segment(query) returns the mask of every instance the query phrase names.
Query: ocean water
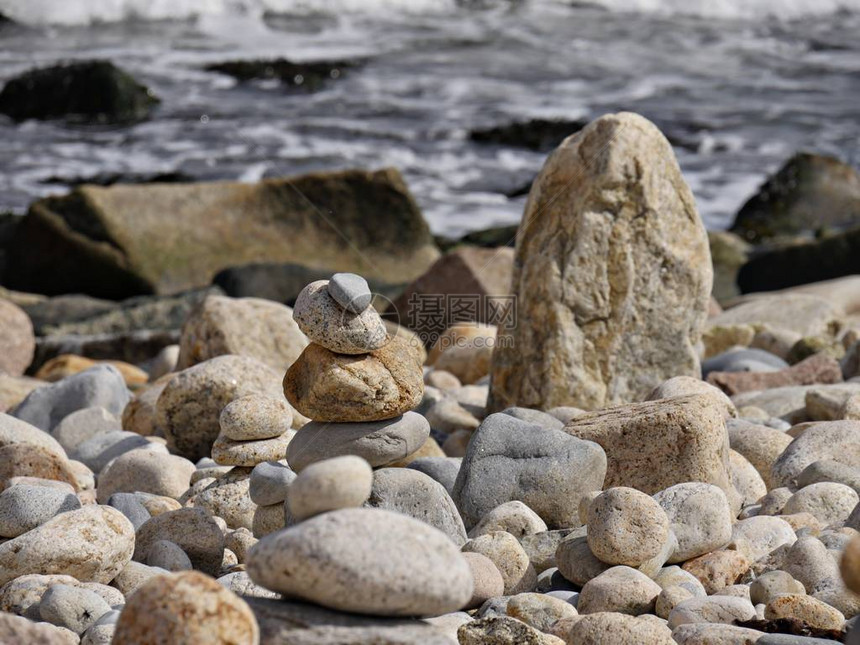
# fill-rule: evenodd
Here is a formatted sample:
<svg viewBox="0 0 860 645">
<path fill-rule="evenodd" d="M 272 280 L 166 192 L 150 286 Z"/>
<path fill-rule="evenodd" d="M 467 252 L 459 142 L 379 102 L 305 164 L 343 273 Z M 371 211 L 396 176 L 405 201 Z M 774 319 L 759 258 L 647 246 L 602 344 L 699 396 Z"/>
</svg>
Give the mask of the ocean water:
<svg viewBox="0 0 860 645">
<path fill-rule="evenodd" d="M 507 198 L 505 194 L 528 183 L 541 166 L 546 154 L 517 148 L 476 144 L 469 139 L 469 130 L 534 118 L 589 119 L 607 112 L 634 110 L 655 121 L 675 143 L 679 161 L 708 227 L 724 228 L 765 177 L 798 149 L 827 153 L 860 166 L 860 0 L 603 0 L 589 4 L 542 0 L 456 2 L 452 0 L 0 0 L 0 12 L 16 22 L 0 26 L 0 82 L 32 67 L 70 59 L 109 58 L 148 84 L 163 101 L 150 121 L 123 128 L 86 128 L 34 121 L 16 124 L 0 117 L 0 210 L 23 212 L 35 197 L 67 191 L 64 180 L 118 173 L 134 177 L 176 171 L 201 180 L 226 179 L 246 181 L 323 169 L 395 166 L 401 170 L 435 232 L 450 235 L 519 220 L 525 197 Z M 365 62 L 314 94 L 295 92 L 273 82 L 238 84 L 229 77 L 203 70 L 205 65 L 227 60 L 281 56 L 298 60 L 359 59 Z"/>
</svg>

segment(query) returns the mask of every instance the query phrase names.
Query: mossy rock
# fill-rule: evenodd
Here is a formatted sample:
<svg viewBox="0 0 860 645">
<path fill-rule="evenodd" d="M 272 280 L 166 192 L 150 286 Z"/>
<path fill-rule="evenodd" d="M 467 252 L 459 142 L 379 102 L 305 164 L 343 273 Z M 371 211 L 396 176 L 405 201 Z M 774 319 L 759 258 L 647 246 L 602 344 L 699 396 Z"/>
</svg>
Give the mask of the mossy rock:
<svg viewBox="0 0 860 645">
<path fill-rule="evenodd" d="M 532 119 L 525 122 L 515 122 L 483 129 L 477 129 L 470 132 L 470 139 L 474 142 L 524 148 L 540 152 L 548 152 L 554 150 L 564 139 L 580 130 L 587 125 L 587 121 L 577 120 L 562 120 Z"/>
<path fill-rule="evenodd" d="M 130 123 L 146 119 L 153 108 L 159 101 L 149 89 L 109 61 L 101 60 L 91 60 L 58 65 L 29 71 L 8 81 L 0 93 L 0 112 L 17 121 L 29 119 L 65 119 L 70 122 L 92 124 L 115 124 Z"/>
<path fill-rule="evenodd" d="M 738 271 L 737 282 L 742 293 L 779 290 L 799 285 L 834 279 L 849 275 L 860 274 L 860 227 L 816 241 L 797 244 L 760 253 L 751 259 Z"/>
<path fill-rule="evenodd" d="M 799 339 L 793 346 L 786 357 L 786 361 L 791 365 L 798 363 L 815 354 L 822 353 L 837 360 L 841 359 L 845 353 L 845 349 L 839 340 L 822 336 L 810 336 Z"/>
<path fill-rule="evenodd" d="M 814 234 L 824 228 L 842 228 L 860 223 L 860 174 L 851 166 L 831 157 L 802 152 L 795 155 L 760 187 L 759 191 L 745 203 L 738 213 L 731 230 L 750 242 L 759 243 L 775 237 L 803 234 Z"/>
</svg>

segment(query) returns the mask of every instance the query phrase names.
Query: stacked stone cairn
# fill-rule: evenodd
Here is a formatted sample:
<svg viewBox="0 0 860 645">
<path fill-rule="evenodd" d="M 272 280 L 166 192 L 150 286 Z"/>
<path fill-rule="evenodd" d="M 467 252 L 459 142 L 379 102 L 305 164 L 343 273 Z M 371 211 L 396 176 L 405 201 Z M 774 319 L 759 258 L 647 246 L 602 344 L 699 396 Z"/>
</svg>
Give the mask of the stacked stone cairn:
<svg viewBox="0 0 860 645">
<path fill-rule="evenodd" d="M 311 282 L 298 296 L 293 317 L 312 342 L 284 376 L 284 393 L 299 412 L 313 419 L 299 430 L 287 447 L 287 462 L 298 475 L 293 479 L 273 463 L 259 466 L 253 477 L 273 481 L 279 476 L 285 485 L 272 487 L 285 494 L 286 529 L 266 535 L 252 548 L 247 562 L 250 579 L 262 588 L 339 610 L 376 615 L 399 616 L 427 615 L 460 609 L 472 595 L 473 583 L 470 565 L 457 548 L 466 540 L 461 521 L 459 540 L 381 503 L 365 507 L 374 489 L 373 469 L 400 460 L 419 449 L 430 435 L 429 423 L 411 409 L 419 404 L 423 393 L 423 374 L 419 352 L 398 336 L 390 337 L 379 314 L 371 305 L 371 293 L 363 278 L 353 274 L 335 274 L 330 281 Z M 251 494 L 261 502 L 280 500 L 281 494 L 264 500 L 255 484 Z M 452 516 L 459 518 L 451 503 Z"/>
</svg>

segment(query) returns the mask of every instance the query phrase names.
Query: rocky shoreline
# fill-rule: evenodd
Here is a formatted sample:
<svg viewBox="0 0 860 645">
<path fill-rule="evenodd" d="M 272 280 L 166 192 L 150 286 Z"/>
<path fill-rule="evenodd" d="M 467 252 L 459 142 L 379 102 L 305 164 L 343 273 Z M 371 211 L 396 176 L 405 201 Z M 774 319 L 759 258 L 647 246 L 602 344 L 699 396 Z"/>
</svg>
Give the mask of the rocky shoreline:
<svg viewBox="0 0 860 645">
<path fill-rule="evenodd" d="M 854 170 L 807 154 L 793 158 L 763 189 L 771 198 L 750 200 L 730 232 L 706 232 L 668 141 L 655 125 L 635 113 L 618 113 L 597 119 L 554 149 L 534 182 L 520 227 L 473 233 L 462 240 L 435 240 L 397 171 L 322 173 L 249 185 L 227 183 L 88 186 L 36 203 L 25 218 L 0 229 L 4 246 L 0 316 L 0 642 L 98 645 L 339 643 L 502 645 L 724 644 L 797 645 L 860 641 L 860 445 L 860 285 L 850 252 L 858 183 Z M 827 268 L 798 257 L 838 256 L 834 247 L 847 250 Z M 767 285 L 742 295 L 738 284 Z"/>
</svg>

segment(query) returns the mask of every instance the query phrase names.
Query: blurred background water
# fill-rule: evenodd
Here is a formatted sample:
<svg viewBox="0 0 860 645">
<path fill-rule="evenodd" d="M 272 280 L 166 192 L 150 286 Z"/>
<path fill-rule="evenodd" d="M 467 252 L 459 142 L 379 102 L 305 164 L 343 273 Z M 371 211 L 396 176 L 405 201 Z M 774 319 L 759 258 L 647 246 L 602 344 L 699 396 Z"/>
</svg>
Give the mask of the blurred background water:
<svg viewBox="0 0 860 645">
<path fill-rule="evenodd" d="M 609 0 L 586 4 L 543 0 L 472 3 L 435 0 L 0 0 L 0 12 L 15 22 L 0 24 L 0 82 L 31 68 L 64 60 L 106 58 L 129 71 L 163 99 L 152 120 L 124 128 L 73 127 L 57 122 L 13 122 L 0 117 L 0 210 L 23 212 L 35 197 L 67 190 L 68 182 L 116 174 L 132 178 L 174 172 L 199 180 L 226 179 L 248 181 L 321 169 L 394 166 L 402 171 L 435 233 L 451 235 L 519 220 L 525 198 L 504 196 L 529 182 L 544 161 L 546 152 L 472 142 L 470 130 L 536 118 L 578 120 L 624 109 L 639 112 L 656 122 L 671 140 L 709 228 L 724 228 L 765 176 L 798 149 L 833 154 L 857 166 L 860 153 L 860 0 Z M 295 91 L 273 80 L 240 85 L 232 78 L 203 68 L 230 59 L 274 58 L 359 60 L 363 62 L 314 93 Z"/>
</svg>

